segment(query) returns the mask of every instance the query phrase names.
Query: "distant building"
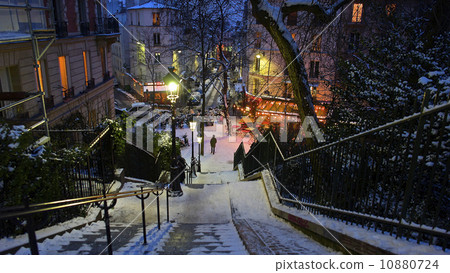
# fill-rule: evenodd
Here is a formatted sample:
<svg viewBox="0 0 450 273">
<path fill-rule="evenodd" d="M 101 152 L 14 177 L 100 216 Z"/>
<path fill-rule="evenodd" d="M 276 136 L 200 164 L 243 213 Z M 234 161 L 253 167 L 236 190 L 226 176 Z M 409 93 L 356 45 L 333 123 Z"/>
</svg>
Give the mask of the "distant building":
<svg viewBox="0 0 450 273">
<path fill-rule="evenodd" d="M 115 42 L 118 36 L 118 28 L 115 21 L 107 18 L 107 13 L 97 1 L 66 0 L 58 1 L 36 0 L 32 2 L 31 22 L 28 22 L 25 9 L 20 7 L 0 8 L 1 19 L 0 30 L 0 108 L 24 100 L 28 101 L 1 113 L 1 118 L 13 123 L 27 124 L 31 127 L 43 124 L 35 123 L 36 120 L 47 121 L 43 117 L 47 116 L 50 127 L 59 123 L 61 119 L 79 111 L 84 115 L 90 126 L 94 126 L 104 117 L 114 118 L 114 100 L 111 58 L 111 44 Z M 33 38 L 39 44 L 39 49 L 33 51 L 32 42 Z M 44 104 L 40 96 L 30 99 L 41 90 L 44 94 Z M 9 1 L 20 6 L 25 1 Z M 107 0 L 101 0 L 102 4 L 106 5 Z M 41 7 L 54 8 L 45 10 Z M 38 68 L 34 69 L 35 61 Z M 42 112 L 45 106 L 46 113 Z"/>
<path fill-rule="evenodd" d="M 177 9 L 167 5 L 151 1 L 144 4 L 127 8 L 127 28 L 131 33 L 129 38 L 129 42 L 130 47 L 129 51 L 130 57 L 129 61 L 130 67 L 128 76 L 132 79 L 128 82 L 140 99 L 146 101 L 159 100 L 163 100 L 165 95 L 165 88 L 162 83 L 164 76 L 168 73 L 167 68 L 173 65 L 179 74 L 180 64 L 178 60 L 182 52 L 177 46 L 178 36 L 181 32 L 180 27 L 176 25 L 179 14 Z"/>
<path fill-rule="evenodd" d="M 329 26 L 315 22 L 312 16 L 307 17 L 306 13 L 296 12 L 287 15 L 284 22 L 292 34 L 293 39 L 297 42 L 306 70 L 310 90 L 318 119 L 324 119 L 327 114 L 327 105 L 332 101 L 332 94 L 329 87 L 337 82 L 336 67 L 336 61 L 340 58 L 353 58 L 355 52 L 362 50 L 363 40 L 369 38 L 378 31 L 380 24 L 384 24 L 398 12 L 403 12 L 407 14 L 417 14 L 418 10 L 423 9 L 430 1 L 370 1 L 359 0 L 354 2 Z M 247 52 L 248 65 L 244 72 L 244 81 L 248 87 L 247 100 L 253 102 L 254 106 L 248 105 L 248 110 L 260 115 L 284 115 L 284 114 L 297 116 L 297 106 L 294 102 L 288 74 L 284 69 L 286 65 L 275 43 L 268 32 L 251 14 L 251 8 L 249 3 L 248 22 L 248 32 L 247 41 L 249 45 Z M 273 5 L 281 4 L 281 0 L 272 0 Z"/>
</svg>

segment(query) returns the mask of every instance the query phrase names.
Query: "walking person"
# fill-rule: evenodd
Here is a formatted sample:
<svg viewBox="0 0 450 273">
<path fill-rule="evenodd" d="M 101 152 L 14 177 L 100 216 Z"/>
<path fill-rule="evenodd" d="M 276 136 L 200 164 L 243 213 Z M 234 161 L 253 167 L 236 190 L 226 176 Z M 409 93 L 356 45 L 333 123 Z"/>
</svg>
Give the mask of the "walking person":
<svg viewBox="0 0 450 273">
<path fill-rule="evenodd" d="M 215 136 L 214 134 L 210 141 L 211 149 L 211 153 L 214 154 L 215 154 L 215 149 L 217 141 L 217 138 L 216 140 Z"/>
<path fill-rule="evenodd" d="M 177 157 L 172 160 L 171 168 L 177 178 L 172 182 L 170 195 L 171 197 L 175 197 L 182 196 L 183 192 L 180 184 L 184 182 L 185 178 L 185 170 L 186 164 L 185 160 L 180 156 L 182 155 L 178 155 Z"/>
</svg>

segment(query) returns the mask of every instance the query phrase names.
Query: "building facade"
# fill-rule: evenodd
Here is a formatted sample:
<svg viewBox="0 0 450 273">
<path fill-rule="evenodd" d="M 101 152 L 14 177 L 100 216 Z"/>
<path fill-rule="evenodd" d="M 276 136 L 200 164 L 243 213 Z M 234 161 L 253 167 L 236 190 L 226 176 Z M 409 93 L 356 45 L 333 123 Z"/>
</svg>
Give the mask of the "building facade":
<svg viewBox="0 0 450 273">
<path fill-rule="evenodd" d="M 20 7 L 25 5 L 26 0 L 9 0 L 7 4 L 13 7 L 0 9 L 2 22 L 12 22 L 0 25 L 0 71 L 1 77 L 0 102 L 2 106 L 26 99 L 36 93 L 43 92 L 45 101 L 43 105 L 41 97 L 29 100 L 6 111 L 2 111 L 2 118 L 14 123 L 29 124 L 33 120 L 46 116 L 50 127 L 59 123 L 64 118 L 81 111 L 89 126 L 94 127 L 102 118 L 114 118 L 114 100 L 111 58 L 111 45 L 118 37 L 117 26 L 113 21 L 107 18 L 107 13 L 100 4 L 94 1 L 74 0 L 53 1 L 37 0 L 32 2 L 31 22 L 28 22 L 25 9 Z M 32 41 L 37 42 L 37 47 L 32 47 Z M 102 0 L 103 6 L 107 2 Z M 45 107 L 45 116 L 43 112 Z"/>
<path fill-rule="evenodd" d="M 162 83 L 164 77 L 168 72 L 167 67 L 174 66 L 179 72 L 179 57 L 182 53 L 177 42 L 182 29 L 177 24 L 178 10 L 170 6 L 150 1 L 144 4 L 131 7 L 127 9 L 127 28 L 129 32 L 129 61 L 130 67 L 129 71 L 130 83 L 131 88 L 137 93 L 138 97 L 145 101 L 150 101 L 150 97 L 162 99 L 163 92 L 165 88 Z"/>
</svg>

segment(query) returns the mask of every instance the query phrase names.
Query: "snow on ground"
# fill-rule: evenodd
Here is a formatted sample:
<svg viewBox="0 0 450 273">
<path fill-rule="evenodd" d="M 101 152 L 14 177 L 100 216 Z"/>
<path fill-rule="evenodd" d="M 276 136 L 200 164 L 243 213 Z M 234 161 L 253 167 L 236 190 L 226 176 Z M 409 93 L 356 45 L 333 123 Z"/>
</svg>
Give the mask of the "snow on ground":
<svg viewBox="0 0 450 273">
<path fill-rule="evenodd" d="M 86 217 L 77 217 L 71 220 L 46 228 L 36 231 L 36 236 L 38 240 L 73 228 L 87 223 L 95 220 L 100 210 L 101 209 L 93 207 L 90 208 Z M 0 251 L 3 251 L 29 243 L 28 234 L 23 234 L 15 237 L 8 237 L 0 239 Z"/>
<path fill-rule="evenodd" d="M 319 215 L 313 215 L 304 210 L 299 210 L 295 208 L 285 206 L 276 201 L 277 199 L 275 192 L 269 192 L 270 198 L 272 201 L 272 206 L 293 215 L 304 219 L 314 223 L 320 224 L 329 229 L 335 231 L 345 234 L 374 246 L 378 247 L 399 255 L 437 255 L 450 254 L 450 249 L 443 252 L 441 248 L 434 246 L 430 246 L 425 243 L 418 244 L 414 241 L 406 241 L 406 239 L 396 239 L 395 236 L 391 236 L 387 234 L 383 234 L 378 231 L 368 230 L 362 227 L 353 225 L 346 225 L 345 223 Z M 265 176 L 265 180 L 270 181 L 269 175 L 267 171 L 262 174 Z M 265 185 L 270 188 L 272 187 L 270 186 Z"/>
<path fill-rule="evenodd" d="M 304 254 L 312 254 L 316 255 L 323 254 L 338 254 L 333 250 L 327 248 L 312 240 L 307 236 L 297 230 L 288 223 L 274 216 L 271 211 L 269 202 L 266 195 L 263 183 L 260 179 L 256 181 L 238 182 L 228 184 L 231 205 L 233 208 L 234 216 L 238 219 L 244 219 L 251 226 L 253 231 L 258 234 L 258 236 L 270 249 L 274 249 L 272 254 L 285 254 L 289 253 Z M 281 250 L 285 252 L 274 252 Z"/>
</svg>

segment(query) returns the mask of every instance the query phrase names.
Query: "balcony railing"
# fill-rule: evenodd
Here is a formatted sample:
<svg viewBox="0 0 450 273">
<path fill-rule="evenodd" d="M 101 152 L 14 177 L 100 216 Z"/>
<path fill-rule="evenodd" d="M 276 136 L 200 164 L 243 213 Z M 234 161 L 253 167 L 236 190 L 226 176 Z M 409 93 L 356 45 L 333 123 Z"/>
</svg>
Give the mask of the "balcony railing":
<svg viewBox="0 0 450 273">
<path fill-rule="evenodd" d="M 89 22 L 84 22 L 80 23 L 80 31 L 82 35 L 86 36 L 90 34 L 90 26 Z"/>
<path fill-rule="evenodd" d="M 56 33 L 58 38 L 63 38 L 68 36 L 67 22 L 63 21 L 61 22 L 57 22 L 55 23 L 55 27 Z"/>
<path fill-rule="evenodd" d="M 63 97 L 64 101 L 67 101 L 74 97 L 74 88 L 72 87 L 68 89 L 63 89 Z"/>
</svg>

